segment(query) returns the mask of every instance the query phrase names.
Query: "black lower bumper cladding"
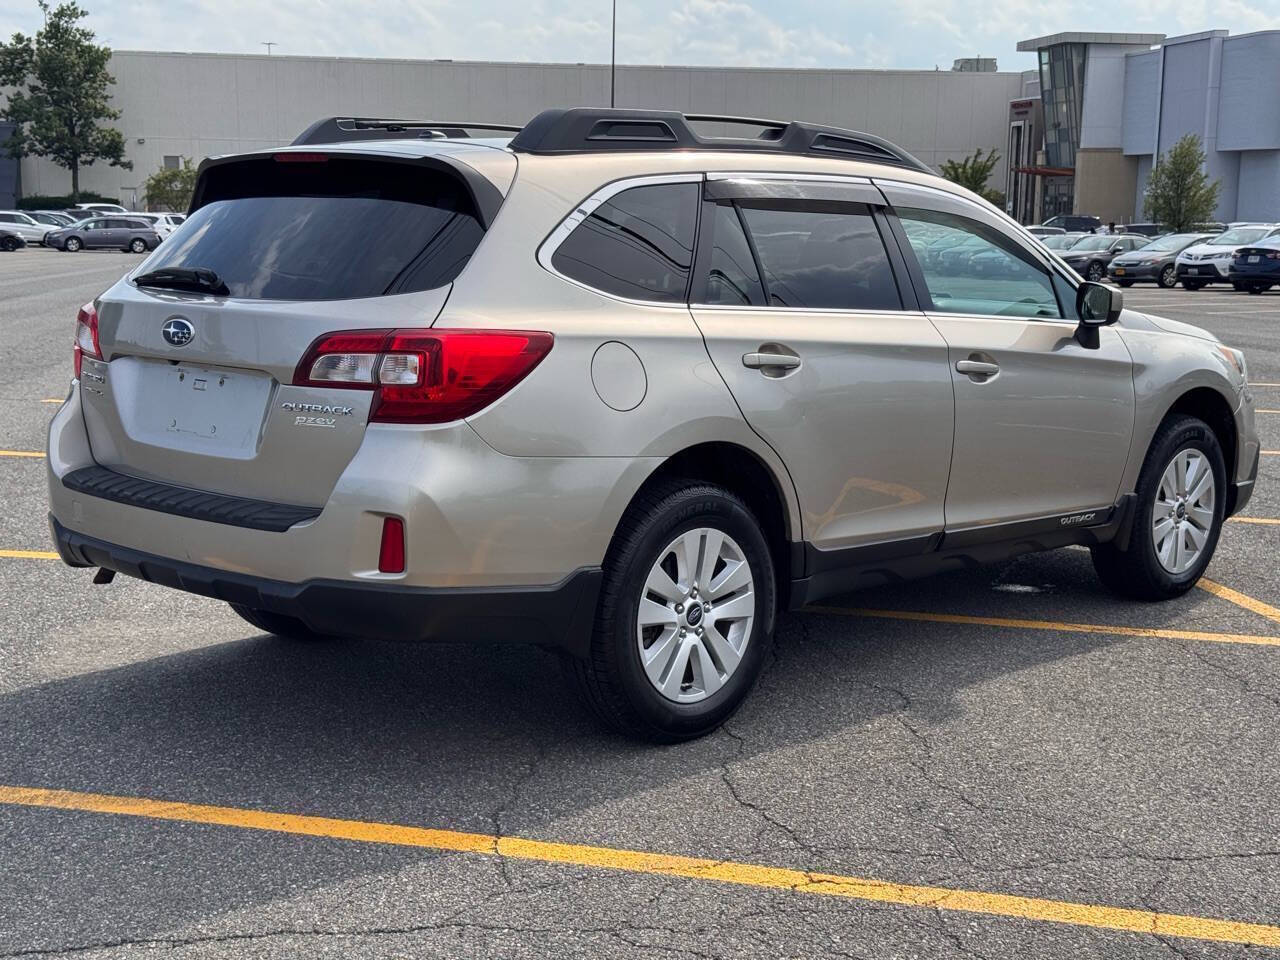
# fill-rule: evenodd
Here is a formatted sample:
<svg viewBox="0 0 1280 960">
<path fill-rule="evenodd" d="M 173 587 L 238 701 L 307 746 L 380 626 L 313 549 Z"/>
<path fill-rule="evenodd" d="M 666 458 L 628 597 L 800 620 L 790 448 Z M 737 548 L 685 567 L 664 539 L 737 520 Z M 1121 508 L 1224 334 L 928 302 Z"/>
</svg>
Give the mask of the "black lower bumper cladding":
<svg viewBox="0 0 1280 960">
<path fill-rule="evenodd" d="M 319 579 L 290 583 L 225 571 L 150 554 L 102 541 L 67 529 L 50 516 L 52 537 L 63 560 L 73 566 L 102 568 L 191 593 L 294 617 L 319 634 L 397 641 L 465 641 L 533 643 L 585 657 L 590 638 L 601 577 L 599 567 L 581 568 L 553 585 L 489 587 L 425 587 Z"/>
</svg>

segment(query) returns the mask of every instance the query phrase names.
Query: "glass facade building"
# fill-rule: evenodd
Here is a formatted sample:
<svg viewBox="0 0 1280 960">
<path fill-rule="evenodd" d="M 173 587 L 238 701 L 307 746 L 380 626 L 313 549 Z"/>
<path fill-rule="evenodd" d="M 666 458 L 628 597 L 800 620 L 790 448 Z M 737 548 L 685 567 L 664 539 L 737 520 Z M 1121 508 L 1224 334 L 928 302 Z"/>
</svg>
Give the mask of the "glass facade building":
<svg viewBox="0 0 1280 960">
<path fill-rule="evenodd" d="M 1084 86 L 1087 45 L 1082 42 L 1062 42 L 1038 50 L 1041 92 L 1044 114 L 1044 134 L 1045 162 L 1048 167 L 1074 171 L 1079 146 L 1083 111 Z M 1044 178 L 1041 217 L 1046 219 L 1055 215 L 1072 213 L 1074 198 L 1074 180 L 1072 176 L 1052 176 Z"/>
</svg>

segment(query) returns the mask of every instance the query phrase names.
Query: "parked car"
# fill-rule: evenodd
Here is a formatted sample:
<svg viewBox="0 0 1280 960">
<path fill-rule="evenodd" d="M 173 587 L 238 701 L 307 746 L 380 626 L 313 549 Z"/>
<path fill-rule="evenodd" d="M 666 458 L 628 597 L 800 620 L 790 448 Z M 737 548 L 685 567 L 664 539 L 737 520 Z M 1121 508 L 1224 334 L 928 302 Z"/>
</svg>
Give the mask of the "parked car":
<svg viewBox="0 0 1280 960">
<path fill-rule="evenodd" d="M 142 253 L 154 249 L 162 240 L 153 225 L 141 219 L 118 217 L 97 217 L 49 233 L 46 242 L 52 247 L 69 252 L 77 252 L 83 249 L 115 248 L 136 253 Z"/>
<path fill-rule="evenodd" d="M 1060 214 L 1049 218 L 1043 225 L 1049 227 L 1059 227 L 1069 232 L 1094 233 L 1103 226 L 1103 221 L 1096 216 L 1082 215 L 1072 215 Z"/>
<path fill-rule="evenodd" d="M 131 212 L 119 204 L 107 203 L 94 203 L 84 203 L 76 204 L 76 208 L 88 211 L 91 213 L 106 213 L 125 214 Z"/>
<path fill-rule="evenodd" d="M 1274 236 L 1255 244 L 1243 246 L 1234 251 L 1228 274 L 1229 279 L 1237 289 L 1243 289 L 1251 294 L 1261 294 L 1280 283 L 1280 236 Z"/>
<path fill-rule="evenodd" d="M 1060 252 L 1064 250 L 1068 249 L 1085 236 L 1091 236 L 1091 234 L 1078 233 L 1072 232 L 1045 237 L 1041 239 L 1041 243 L 1048 249 Z"/>
<path fill-rule="evenodd" d="M 536 642 L 563 652 L 571 675 L 600 717 L 626 733 L 670 742 L 708 733 L 737 709 L 765 665 L 777 615 L 835 593 L 1065 545 L 1086 544 L 1104 585 L 1148 601 L 1182 596 L 1201 578 L 1228 518 L 1250 500 L 1260 453 L 1244 357 L 1202 329 L 1123 309 L 1122 290 L 1082 280 L 1005 215 L 889 142 L 853 131 L 783 121 L 737 139 L 700 136 L 694 120 L 669 112 L 579 108 L 545 111 L 508 140 L 451 138 L 431 122 L 322 120 L 288 146 L 203 161 L 183 243 L 168 243 L 77 314 L 70 394 L 50 424 L 47 464 L 52 541 L 67 564 L 120 573 L 227 601 L 254 629 L 283 635 Z M 1006 255 L 1000 274 L 942 273 L 919 258 L 926 235 L 974 238 Z"/>
<path fill-rule="evenodd" d="M 96 216 L 100 215 L 95 211 L 78 208 L 69 208 L 62 211 L 63 214 L 69 217 L 76 222 L 90 219 Z"/>
<path fill-rule="evenodd" d="M 170 235 L 185 219 L 185 215 L 170 213 L 145 213 L 143 214 L 130 214 L 131 217 L 146 220 L 154 229 L 157 234 L 163 239 Z"/>
<path fill-rule="evenodd" d="M 1231 228 L 1203 243 L 1192 245 L 1181 252 L 1175 260 L 1178 279 L 1187 291 L 1196 291 L 1211 283 L 1232 282 L 1229 273 L 1236 249 L 1243 246 L 1256 244 L 1270 237 L 1280 235 L 1280 225 L 1271 224 L 1237 227 Z"/>
<path fill-rule="evenodd" d="M 27 241 L 20 235 L 7 229 L 0 228 L 0 251 L 7 252 L 13 252 L 25 246 Z"/>
<path fill-rule="evenodd" d="M 46 235 L 51 229 L 48 225 L 38 222 L 27 213 L 23 211 L 0 211 L 0 228 L 20 236 L 28 243 L 43 243 Z"/>
<path fill-rule="evenodd" d="M 1057 235 L 1062 235 L 1067 232 L 1064 228 L 1055 226 L 1033 225 L 1026 228 L 1029 233 L 1039 238 Z"/>
<path fill-rule="evenodd" d="M 1132 223 L 1122 226 L 1122 232 L 1130 234 L 1139 234 L 1154 238 L 1167 234 L 1168 232 L 1164 225 L 1159 223 Z"/>
<path fill-rule="evenodd" d="M 66 214 L 54 211 L 35 210 L 37 211 L 25 211 L 32 219 L 40 223 L 55 229 L 73 224 L 75 220 Z"/>
<path fill-rule="evenodd" d="M 1107 275 L 1107 268 L 1113 258 L 1145 245 L 1149 240 L 1146 236 L 1122 234 L 1118 235 L 1102 234 L 1084 237 L 1067 249 L 1058 253 L 1063 260 L 1085 278 L 1095 282 L 1103 280 Z"/>
<path fill-rule="evenodd" d="M 1185 233 L 1162 236 L 1130 252 L 1118 255 L 1111 262 L 1108 268 L 1108 275 L 1123 288 L 1136 282 L 1151 281 L 1164 288 L 1177 287 L 1176 256 L 1185 249 L 1210 239 L 1212 235 L 1201 233 Z"/>
</svg>

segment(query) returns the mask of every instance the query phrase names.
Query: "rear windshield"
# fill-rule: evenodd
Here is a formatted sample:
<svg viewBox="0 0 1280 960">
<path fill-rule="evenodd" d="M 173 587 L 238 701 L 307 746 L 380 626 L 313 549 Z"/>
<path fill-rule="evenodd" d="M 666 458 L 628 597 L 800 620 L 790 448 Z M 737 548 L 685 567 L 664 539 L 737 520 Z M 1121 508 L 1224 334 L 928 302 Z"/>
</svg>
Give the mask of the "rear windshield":
<svg viewBox="0 0 1280 960">
<path fill-rule="evenodd" d="M 404 163 L 335 158 L 326 161 L 280 162 L 270 158 L 237 162 L 206 170 L 202 204 L 160 248 L 147 271 L 173 267 L 213 269 L 236 298 L 287 300 L 354 299 L 425 290 L 445 285 L 458 277 L 484 234 L 469 196 L 458 181 L 441 171 Z"/>
</svg>

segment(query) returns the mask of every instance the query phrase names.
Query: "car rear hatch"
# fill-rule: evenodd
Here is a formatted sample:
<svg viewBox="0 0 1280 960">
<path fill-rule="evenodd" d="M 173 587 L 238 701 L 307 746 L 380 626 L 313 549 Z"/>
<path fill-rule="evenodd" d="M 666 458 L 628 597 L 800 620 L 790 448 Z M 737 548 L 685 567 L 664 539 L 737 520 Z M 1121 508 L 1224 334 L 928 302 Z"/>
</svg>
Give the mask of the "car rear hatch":
<svg viewBox="0 0 1280 960">
<path fill-rule="evenodd" d="M 345 384 L 294 385 L 296 370 L 312 342 L 334 331 L 431 327 L 447 299 L 450 286 L 482 239 L 502 194 L 488 180 L 476 187 L 474 168 L 421 153 L 389 156 L 322 148 L 210 161 L 202 169 L 191 214 L 155 254 L 97 302 L 98 359 L 85 355 L 81 377 L 82 407 L 95 461 L 121 474 L 198 490 L 287 504 L 322 507 L 363 439 L 374 393 Z"/>
</svg>

